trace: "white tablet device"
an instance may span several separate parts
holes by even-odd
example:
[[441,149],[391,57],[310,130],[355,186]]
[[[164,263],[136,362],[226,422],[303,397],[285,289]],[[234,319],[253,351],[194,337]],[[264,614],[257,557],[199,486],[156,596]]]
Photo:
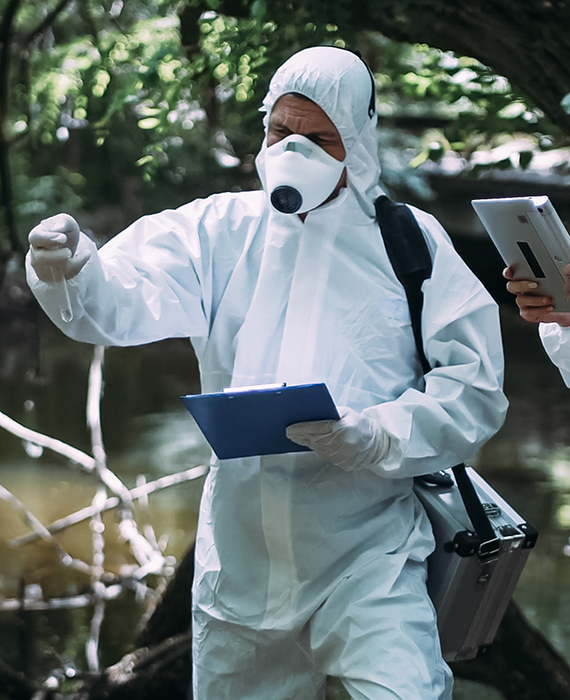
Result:
[[570,312],[570,302],[567,298],[563,269],[570,261],[570,236],[552,204],[547,196],[531,196],[527,197],[472,200],[472,205],[506,264],[512,268],[516,279],[532,279],[539,284],[536,294],[552,296],[555,311]]

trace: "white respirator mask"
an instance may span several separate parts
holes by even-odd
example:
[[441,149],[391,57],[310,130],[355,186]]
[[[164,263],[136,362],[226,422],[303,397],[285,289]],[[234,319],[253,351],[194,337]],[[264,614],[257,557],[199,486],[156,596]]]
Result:
[[303,135],[293,134],[269,147],[265,150],[265,175],[263,184],[273,208],[281,213],[292,214],[305,213],[321,205],[332,193],[339,181],[344,168],[344,161],[339,161]]

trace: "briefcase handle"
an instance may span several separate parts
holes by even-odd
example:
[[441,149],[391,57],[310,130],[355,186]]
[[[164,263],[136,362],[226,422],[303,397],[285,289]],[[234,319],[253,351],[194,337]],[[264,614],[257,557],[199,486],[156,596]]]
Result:
[[[467,472],[467,465],[463,462],[451,468],[464,505],[475,531],[464,530],[457,532],[453,540],[444,545],[445,551],[453,552],[462,557],[471,556],[475,554],[485,559],[496,555],[500,548],[501,543],[500,539],[496,537],[494,529]],[[437,487],[450,488],[454,486],[453,480],[447,471],[442,470],[431,474],[422,475],[419,480],[429,485]]]

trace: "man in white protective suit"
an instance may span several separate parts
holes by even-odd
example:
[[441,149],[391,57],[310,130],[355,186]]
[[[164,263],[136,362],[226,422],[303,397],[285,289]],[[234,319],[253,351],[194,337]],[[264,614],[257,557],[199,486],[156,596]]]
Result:
[[[190,337],[199,360],[203,392],[219,392],[226,387],[285,382],[289,385],[325,381],[340,411],[342,420],[299,424],[288,428],[289,437],[312,451],[213,462],[203,490],[196,546],[196,570],[193,591],[193,690],[196,700],[323,700],[326,676],[339,677],[353,699],[450,700],[453,678],[441,655],[433,606],[426,590],[426,560],[435,545],[429,520],[413,492],[413,477],[445,468],[469,458],[501,426],[507,405],[502,389],[503,360],[497,305],[458,256],[445,232],[432,216],[414,209],[434,260],[432,277],[424,283],[423,339],[432,370],[424,377],[415,345],[405,293],[388,260],[372,204],[380,194],[372,74],[356,54],[333,47],[315,47],[295,53],[274,75],[263,105],[266,138],[256,161],[264,191],[219,194],[140,219],[98,250],[71,217],[61,214],[41,222],[30,234],[29,283],[44,309],[65,334],[88,343],[123,346],[147,343],[170,337]],[[62,273],[68,280],[73,319],[62,321],[58,302]]]

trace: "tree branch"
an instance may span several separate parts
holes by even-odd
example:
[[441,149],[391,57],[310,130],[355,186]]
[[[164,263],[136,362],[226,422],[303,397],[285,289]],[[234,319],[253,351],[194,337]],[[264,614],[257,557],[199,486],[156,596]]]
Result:
[[22,43],[24,48],[26,48],[32,43],[35,38],[44,32],[46,28],[50,27],[55,21],[59,15],[72,0],[60,0],[56,6],[42,21],[39,25],[26,36]]
[[28,442],[48,449],[67,458],[72,462],[81,466],[89,473],[95,469],[95,461],[92,457],[81,451],[59,440],[49,437],[25,427],[10,418],[4,413],[0,412],[0,428],[3,428],[17,437]]
[[[174,485],[202,477],[208,472],[209,467],[201,465],[184,471],[163,477],[132,489],[130,493],[133,501],[155,492]],[[52,534],[89,519],[95,514],[96,509],[91,505],[63,518],[56,520],[45,528]],[[37,540],[40,536],[34,532],[11,540],[8,544],[14,548]],[[115,496],[107,499],[102,511],[110,510],[118,507],[121,503],[120,499]]]
[[66,552],[49,531],[45,527],[12,493],[2,486],[0,486],[0,499],[10,503],[14,509],[18,512],[26,523],[32,527],[37,536],[44,540],[53,546],[56,550],[62,563],[66,566],[73,568],[84,573],[91,573],[91,568],[85,563],[80,560],[74,558]]
[[[6,135],[6,122],[8,114],[9,92],[9,81],[11,57],[11,30],[21,0],[10,0],[0,24],[0,202],[4,209],[4,217],[8,239],[10,243],[12,253],[23,255],[23,249],[17,235],[15,215],[13,204],[13,191],[9,158],[9,146]],[[11,253],[4,253],[0,258],[0,264],[5,264]],[[1,279],[4,274],[0,274]]]
[[[0,602],[0,611],[4,612],[21,610],[30,611],[61,610],[81,609],[86,607],[95,603],[95,597],[91,594],[86,594],[57,598],[52,598],[46,599],[40,598],[2,599]],[[114,600],[122,593],[124,589],[122,585],[117,584],[105,587],[104,595],[106,600]]]

